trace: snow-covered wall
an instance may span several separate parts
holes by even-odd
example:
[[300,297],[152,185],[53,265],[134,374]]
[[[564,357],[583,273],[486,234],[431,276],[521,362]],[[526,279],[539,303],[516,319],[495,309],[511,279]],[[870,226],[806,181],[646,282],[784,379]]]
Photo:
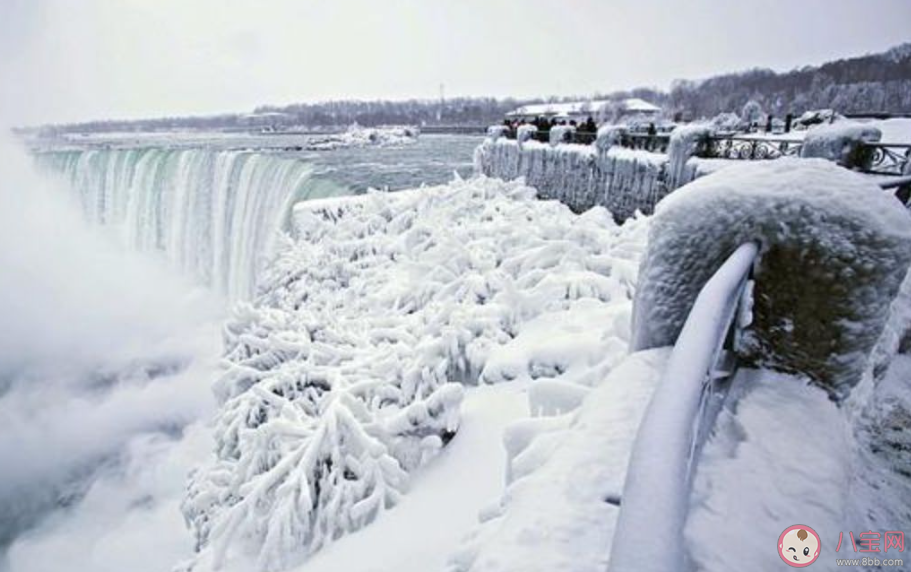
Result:
[[641,270],[634,317],[634,350],[673,344],[699,290],[726,257],[740,244],[754,239],[762,244],[754,294],[753,322],[738,350],[747,360],[764,367],[807,375],[836,398],[843,398],[858,381],[884,326],[888,311],[911,262],[911,216],[898,201],[870,181],[827,160],[783,159],[777,161],[745,163],[699,179],[678,190],[658,207],[650,232],[648,251]]
[[672,136],[671,151],[668,155],[624,148],[617,145],[624,128],[615,126],[604,126],[599,130],[597,140],[593,145],[556,144],[564,135],[555,136],[556,128],[552,130],[551,145],[529,140],[507,140],[494,131],[475,151],[475,171],[486,176],[509,180],[524,177],[527,184],[536,188],[542,198],[559,200],[578,213],[597,205],[606,207],[619,222],[625,220],[638,211],[651,215],[656,204],[675,188],[702,174],[701,163],[691,158],[695,150],[693,141],[704,132],[684,129]]

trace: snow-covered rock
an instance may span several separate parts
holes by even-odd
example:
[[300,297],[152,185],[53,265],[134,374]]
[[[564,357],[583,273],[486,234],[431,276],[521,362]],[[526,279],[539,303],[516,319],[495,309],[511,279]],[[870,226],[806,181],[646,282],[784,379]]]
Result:
[[[518,377],[548,382],[533,399],[541,412],[569,411],[623,353],[639,255],[644,247],[645,219],[618,228],[604,209],[595,207],[580,217],[558,202],[535,200],[534,190],[521,184],[480,178],[435,188],[302,203],[294,209],[297,242],[286,241],[263,280],[257,304],[240,306],[225,330],[225,373],[216,386],[222,405],[215,424],[216,459],[194,472],[183,508],[202,552],[187,568],[205,571],[226,563],[253,558],[261,571],[287,568],[342,535],[360,529],[396,503],[407,488],[409,473],[432,458],[458,429],[462,383],[509,381]],[[588,334],[578,334],[586,316]],[[565,344],[548,337],[566,335]]]
[[887,318],[890,306],[911,262],[911,216],[898,201],[867,179],[825,160],[784,159],[742,164],[702,178],[678,190],[659,205],[650,232],[648,253],[641,270],[635,310],[633,348],[640,349],[673,344],[700,288],[734,248],[747,241],[761,242],[753,309],[754,320],[738,353],[764,367],[805,374],[836,398],[844,398],[860,378]]
[[811,128],[806,134],[801,151],[801,158],[821,158],[830,160],[847,167],[857,167],[862,166],[865,159],[865,154],[862,149],[863,144],[879,142],[882,135],[879,129],[870,124],[848,121],[843,121],[835,123],[824,124]]

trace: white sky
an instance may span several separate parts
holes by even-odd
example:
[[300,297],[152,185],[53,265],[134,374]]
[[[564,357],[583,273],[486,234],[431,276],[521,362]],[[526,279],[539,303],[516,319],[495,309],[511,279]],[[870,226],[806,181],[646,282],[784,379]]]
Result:
[[645,85],[666,88],[673,78],[696,78],[758,66],[781,70],[876,51],[911,40],[911,1],[905,0],[419,0],[0,0],[0,113],[18,123],[247,111],[259,104],[349,98],[385,98],[438,97],[441,82],[449,95],[537,96],[605,92]]

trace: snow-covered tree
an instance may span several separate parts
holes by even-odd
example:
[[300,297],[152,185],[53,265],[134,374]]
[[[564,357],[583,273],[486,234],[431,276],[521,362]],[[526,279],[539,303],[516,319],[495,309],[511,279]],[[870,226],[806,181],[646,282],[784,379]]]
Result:
[[744,105],[740,115],[741,119],[748,125],[752,125],[760,123],[764,117],[764,113],[761,105],[756,100],[751,99]]

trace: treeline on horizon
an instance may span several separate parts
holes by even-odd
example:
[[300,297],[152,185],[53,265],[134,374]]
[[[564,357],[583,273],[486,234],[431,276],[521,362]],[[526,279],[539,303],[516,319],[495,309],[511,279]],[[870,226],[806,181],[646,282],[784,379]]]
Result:
[[212,116],[171,117],[140,120],[107,120],[41,127],[41,131],[55,133],[70,132],[148,131],[182,129],[211,130],[246,130],[342,127],[356,123],[363,126],[394,125],[485,125],[500,122],[505,114],[523,104],[593,99],[617,99],[639,97],[661,106],[668,117],[690,119],[709,118],[724,112],[738,112],[750,99],[758,102],[764,112],[780,117],[789,113],[798,114],[810,109],[832,109],[843,114],[887,113],[892,114],[911,114],[911,42],[881,53],[837,60],[818,66],[809,66],[781,73],[766,69],[757,69],[714,76],[703,80],[675,80],[669,91],[647,88],[591,96],[527,99],[480,97],[460,97],[443,100],[371,101],[338,101],[257,107],[253,112]]

